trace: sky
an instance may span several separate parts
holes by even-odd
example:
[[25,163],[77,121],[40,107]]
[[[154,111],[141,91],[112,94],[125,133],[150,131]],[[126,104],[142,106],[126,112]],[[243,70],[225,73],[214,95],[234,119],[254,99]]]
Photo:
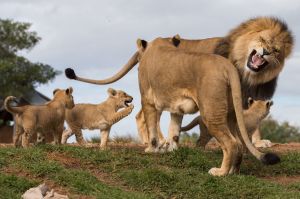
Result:
[[[300,0],[253,0],[249,1],[233,0],[216,0],[212,1],[196,0],[187,0],[183,1],[177,0],[167,1],[151,0],[85,0],[0,0],[0,18],[32,23],[31,31],[36,31],[42,39],[37,46],[29,51],[20,53],[33,62],[40,62],[48,64],[57,70],[63,71],[68,67],[74,68],[77,74],[83,77],[101,79],[114,75],[126,63],[136,50],[136,40],[140,38],[149,41],[157,37],[164,37],[179,34],[182,38],[197,39],[222,36],[242,22],[250,18],[260,16],[276,16],[286,21],[295,38],[295,46],[292,54],[286,61],[284,69],[280,75],[277,90],[273,99],[274,105],[271,109],[271,115],[280,121],[288,121],[292,124],[300,126],[300,44],[297,40],[300,36]],[[116,83],[100,86],[69,80],[62,74],[56,77],[54,81],[47,84],[38,86],[37,90],[48,96],[52,96],[52,91],[57,88],[65,88],[72,86],[74,90],[74,98],[76,103],[100,103],[107,98],[107,88],[113,88],[123,90],[134,97],[135,108],[129,116],[113,126],[111,130],[111,137],[126,135],[138,136],[134,117],[140,108],[140,97],[138,84],[137,66],[124,77]],[[162,117],[161,124],[163,132],[167,135],[169,120],[169,115],[166,111]],[[84,131],[84,138],[99,135],[99,130],[94,131]],[[188,124],[196,115],[184,116],[183,124]],[[198,129],[193,129],[192,132],[198,132]]]

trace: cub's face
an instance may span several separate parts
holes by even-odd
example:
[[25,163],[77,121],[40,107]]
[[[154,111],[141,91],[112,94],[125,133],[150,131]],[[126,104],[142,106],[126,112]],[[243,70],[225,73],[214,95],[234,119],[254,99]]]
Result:
[[117,103],[116,102],[117,106],[118,109],[123,108],[129,107],[130,103],[133,101],[133,97],[132,97],[125,92],[121,90],[117,90],[110,88],[108,89],[108,93],[111,99],[112,97]]
[[249,98],[248,101],[248,110],[253,112],[257,114],[256,115],[262,116],[262,120],[264,118],[268,115],[270,111],[270,107],[273,105],[273,101],[269,100],[254,100],[251,98]]
[[72,94],[73,90],[72,87],[67,88],[69,89],[63,90],[59,89],[55,89],[53,92],[54,96],[54,99],[56,99],[60,100],[64,102],[65,106],[67,109],[71,109],[75,106]]

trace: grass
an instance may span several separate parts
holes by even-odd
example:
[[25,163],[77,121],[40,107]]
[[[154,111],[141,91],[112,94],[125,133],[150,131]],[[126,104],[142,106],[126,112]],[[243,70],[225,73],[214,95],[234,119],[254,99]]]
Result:
[[[108,151],[102,151],[97,148],[84,148],[72,146],[56,146],[46,145],[28,149],[0,148],[0,185],[1,197],[8,198],[20,198],[20,194],[30,187],[34,186],[46,179],[51,181],[68,192],[71,198],[82,195],[93,198],[300,198],[300,181],[284,185],[262,179],[267,177],[294,176],[300,176],[300,152],[281,154],[282,161],[279,165],[265,166],[249,155],[245,155],[240,174],[224,177],[212,177],[207,172],[211,167],[220,166],[222,155],[221,150],[213,151],[204,151],[194,148],[183,147],[175,152],[166,154],[145,154],[142,148],[134,147],[114,147]],[[4,174],[4,171],[9,168],[11,170],[22,171],[29,174],[30,178],[24,178],[16,172],[14,175]]]

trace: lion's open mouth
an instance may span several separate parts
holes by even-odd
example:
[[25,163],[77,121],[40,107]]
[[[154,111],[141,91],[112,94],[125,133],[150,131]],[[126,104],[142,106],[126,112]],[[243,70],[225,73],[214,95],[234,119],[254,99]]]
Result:
[[133,100],[134,99],[130,99],[125,101],[124,102],[125,106],[128,107],[129,105]]
[[264,56],[260,54],[255,50],[253,50],[250,54],[248,59],[247,66],[249,69],[255,72],[258,72],[264,68],[266,68],[264,67],[269,64],[268,63],[263,57]]

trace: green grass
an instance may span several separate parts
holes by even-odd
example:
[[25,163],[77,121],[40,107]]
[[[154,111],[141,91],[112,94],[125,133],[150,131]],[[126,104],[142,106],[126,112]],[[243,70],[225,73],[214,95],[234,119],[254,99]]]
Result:
[[[300,198],[300,182],[294,182],[290,184],[283,185],[267,181],[261,178],[271,176],[300,176],[300,152],[289,153],[281,155],[282,163],[272,166],[265,166],[249,155],[245,155],[242,165],[240,175],[235,175],[224,177],[212,177],[207,172],[211,167],[220,166],[222,155],[221,150],[205,152],[199,149],[183,147],[175,152],[166,154],[145,154],[141,148],[113,148],[108,151],[102,151],[97,148],[85,148],[70,146],[55,146],[47,145],[28,149],[0,148],[0,169],[11,168],[25,171],[31,174],[34,178],[27,181],[22,178],[4,175],[0,175],[0,191],[8,198],[12,197],[14,192],[15,187],[4,188],[2,187],[10,186],[9,182],[17,181],[17,183],[10,183],[18,187],[17,195],[21,193],[29,187],[41,182],[41,179],[47,179],[52,181],[66,189],[72,194],[91,196],[98,198],[220,198]],[[48,158],[50,153],[55,154],[59,154],[63,157],[71,157],[76,161],[76,165],[71,167],[57,160]],[[105,173],[111,181],[109,183],[104,179],[100,179],[93,175],[94,171]]]
[[0,198],[3,199],[21,198],[21,195],[28,189],[32,187],[37,186],[37,182],[13,175],[9,175],[1,173],[0,174]]

